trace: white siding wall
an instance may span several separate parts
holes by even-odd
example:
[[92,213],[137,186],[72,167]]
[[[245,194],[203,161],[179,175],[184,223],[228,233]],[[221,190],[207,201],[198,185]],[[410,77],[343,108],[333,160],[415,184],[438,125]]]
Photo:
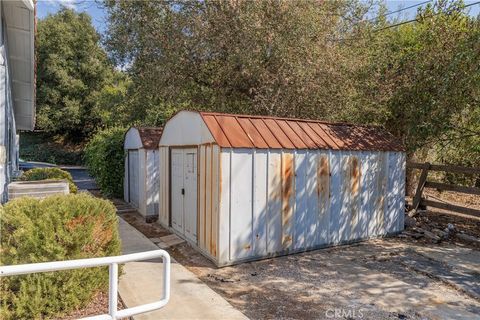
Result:
[[[145,217],[149,215],[147,211],[147,199],[153,200],[153,196],[147,196],[147,191],[152,195],[156,193],[152,190],[150,190],[152,184],[146,178],[155,173],[147,171],[147,151],[144,149],[138,149],[136,150],[126,150],[125,176],[124,185],[124,200],[131,204]],[[132,181],[135,179],[139,179],[135,183]],[[130,151],[130,160],[128,155]],[[151,166],[149,169],[154,170]],[[152,158],[149,162],[153,162]],[[153,210],[151,214],[152,215],[154,214]]]
[[301,251],[318,247],[343,243],[399,232],[403,228],[405,162],[405,154],[400,152],[333,151],[321,150],[295,150],[222,149],[220,153],[220,201],[218,234],[218,249],[217,264],[224,265],[256,258]]
[[159,170],[159,150],[147,150],[146,155],[146,191],[145,195],[146,209],[146,216],[155,216],[158,214],[159,188],[159,178],[158,174]]

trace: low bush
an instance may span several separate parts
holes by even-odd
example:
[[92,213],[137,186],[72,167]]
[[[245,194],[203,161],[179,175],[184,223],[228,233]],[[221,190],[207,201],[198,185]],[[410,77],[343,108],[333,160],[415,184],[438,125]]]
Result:
[[[109,201],[93,197],[87,194],[69,194],[38,199],[29,197],[14,199],[0,209],[0,221],[2,228],[0,239],[1,250],[0,264],[7,265],[110,256],[120,254],[120,244],[115,207]],[[57,318],[87,304],[95,294],[108,289],[108,267],[88,268],[47,273],[4,277],[0,283],[0,319],[46,319]]]
[[61,169],[53,167],[47,168],[36,168],[29,170],[25,172],[21,175],[20,180],[25,181],[51,180],[68,180],[70,193],[77,193],[77,188],[73,181],[73,179],[70,173]]
[[112,128],[101,131],[94,135],[85,148],[85,162],[89,171],[93,176],[104,194],[112,196],[123,197],[124,165],[124,137],[126,130],[125,128]]

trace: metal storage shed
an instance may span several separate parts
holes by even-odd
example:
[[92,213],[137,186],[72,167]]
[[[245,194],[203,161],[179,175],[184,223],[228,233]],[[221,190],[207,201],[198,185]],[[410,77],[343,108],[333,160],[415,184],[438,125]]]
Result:
[[147,222],[155,221],[158,216],[158,184],[159,180],[158,175],[158,143],[163,129],[160,128],[132,127],[126,132],[124,141],[125,157],[124,199],[139,211],[145,217]]
[[405,152],[398,140],[381,128],[308,120],[184,111],[180,111],[166,123],[159,143],[160,161],[160,199],[159,222],[189,241],[219,266],[357,241],[399,232],[403,229],[404,211]]

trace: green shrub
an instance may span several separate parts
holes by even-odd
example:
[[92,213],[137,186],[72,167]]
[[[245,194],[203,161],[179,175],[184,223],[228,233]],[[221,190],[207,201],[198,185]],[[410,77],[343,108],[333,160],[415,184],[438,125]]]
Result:
[[125,128],[113,128],[101,131],[94,135],[85,148],[85,162],[89,171],[93,176],[104,194],[113,196],[122,197],[123,193],[124,165],[124,137],[126,130]]
[[36,168],[29,170],[25,172],[21,175],[20,180],[25,181],[51,180],[68,180],[70,193],[77,193],[77,188],[73,181],[73,179],[70,173],[61,169],[53,167],[48,168]]
[[68,165],[83,165],[83,149],[81,144],[68,143],[61,138],[40,132],[21,132],[19,141],[20,145],[19,151],[20,153],[20,158],[26,161],[34,161],[47,162],[55,164]]
[[[42,199],[26,197],[12,200],[0,209],[0,221],[2,228],[0,239],[1,248],[0,265],[10,265],[109,256],[120,254],[120,242],[115,208],[111,202],[82,193],[77,195],[67,195],[53,196]],[[97,292],[108,290],[108,266],[100,268],[89,268],[38,274],[3,277],[0,283],[0,319],[45,319],[56,318],[88,303]]]

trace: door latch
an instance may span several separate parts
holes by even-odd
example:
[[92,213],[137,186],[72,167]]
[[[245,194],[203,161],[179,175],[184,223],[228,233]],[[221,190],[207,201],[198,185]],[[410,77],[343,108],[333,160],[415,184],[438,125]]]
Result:
[[183,195],[185,195],[185,188],[182,188],[181,193]]

